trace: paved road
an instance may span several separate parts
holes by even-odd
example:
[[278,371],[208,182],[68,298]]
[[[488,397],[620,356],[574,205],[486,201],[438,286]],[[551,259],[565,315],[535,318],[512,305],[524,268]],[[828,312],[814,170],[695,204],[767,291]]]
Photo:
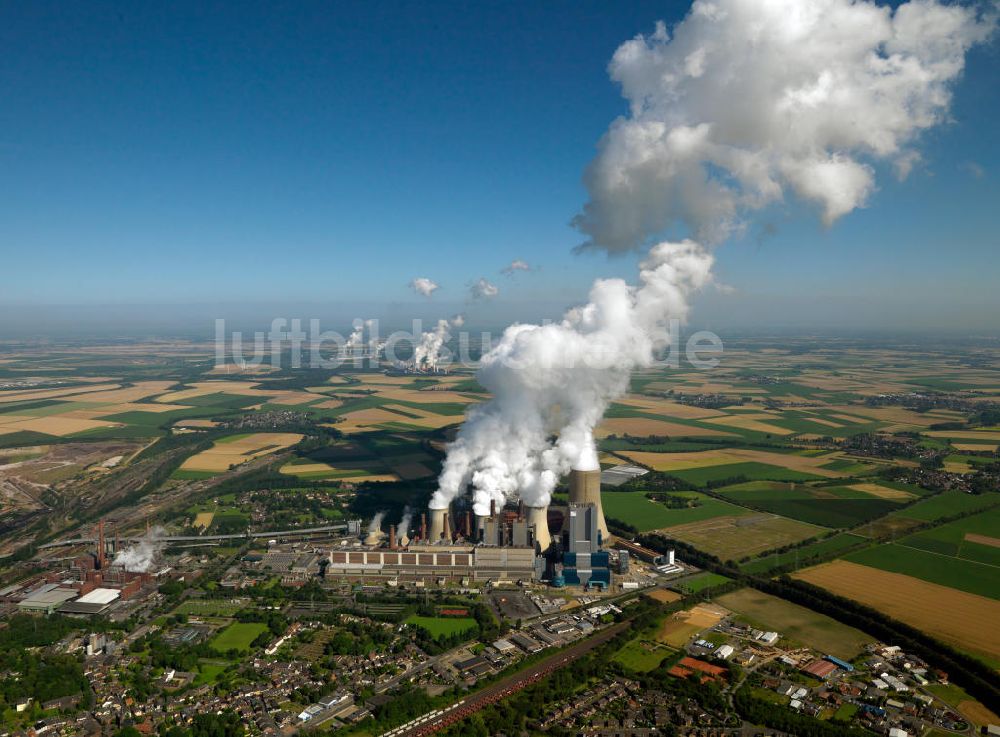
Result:
[[563,667],[608,641],[630,626],[631,621],[625,621],[611,626],[588,638],[550,656],[469,696],[457,704],[447,708],[429,719],[402,729],[398,728],[385,734],[390,734],[394,737],[421,737],[429,735],[466,718],[472,714],[540,680],[556,670]]

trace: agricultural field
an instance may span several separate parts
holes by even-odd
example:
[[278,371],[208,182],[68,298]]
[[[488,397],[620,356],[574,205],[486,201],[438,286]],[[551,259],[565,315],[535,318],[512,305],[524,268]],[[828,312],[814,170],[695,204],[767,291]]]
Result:
[[751,574],[762,574],[777,567],[795,565],[814,557],[832,555],[866,543],[865,538],[849,533],[840,533],[783,553],[777,553],[754,558],[740,565],[741,570]]
[[712,498],[696,492],[678,492],[677,496],[685,496],[691,500],[692,507],[677,509],[669,509],[664,504],[648,499],[644,492],[605,492],[601,495],[605,516],[623,521],[642,532],[657,529],[662,529],[719,517],[732,517],[750,513],[749,511]]
[[268,630],[267,625],[262,623],[246,622],[234,622],[228,626],[214,637],[209,643],[211,647],[221,653],[225,653],[231,650],[237,650],[243,652],[249,651],[251,643],[260,635]]
[[303,435],[294,433],[251,433],[230,436],[216,441],[212,447],[187,459],[178,470],[205,473],[221,473],[233,467],[265,455],[271,454],[289,447],[300,441]]
[[914,548],[937,554],[991,565],[1000,568],[1000,507],[995,507],[989,510],[911,535],[899,541],[901,545]]
[[843,558],[847,561],[906,575],[961,591],[1000,600],[1000,566],[969,560],[912,547],[903,543],[874,546],[850,553]]
[[875,640],[862,632],[823,615],[779,598],[748,588],[718,596],[716,602],[737,614],[748,623],[761,629],[777,631],[784,638],[819,649],[846,660],[851,660],[863,651],[864,646]]
[[921,521],[931,521],[989,507],[1000,504],[1000,493],[989,493],[977,495],[972,495],[956,491],[947,491],[922,500],[897,512],[893,515]]
[[754,555],[801,541],[828,532],[823,528],[771,514],[745,513],[735,516],[723,516],[669,527],[670,537],[686,542],[714,555],[722,560],[737,560],[748,555]]
[[711,603],[700,603],[689,609],[677,612],[663,622],[655,640],[672,648],[678,649],[683,647],[698,634],[709,629],[726,617],[730,613],[725,609]]
[[756,481],[721,488],[716,491],[733,502],[816,525],[831,528],[849,528],[884,515],[899,508],[899,501],[874,495],[858,486],[839,486]]
[[884,612],[890,616],[924,631],[959,649],[994,660],[1000,660],[1000,630],[994,624],[1000,620],[1000,601],[966,592],[913,577],[843,560],[838,560],[794,573],[795,577]]

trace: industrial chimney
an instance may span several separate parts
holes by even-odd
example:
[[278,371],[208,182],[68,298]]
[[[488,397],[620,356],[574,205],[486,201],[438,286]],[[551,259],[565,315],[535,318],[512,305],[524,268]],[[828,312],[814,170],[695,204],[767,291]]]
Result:
[[389,537],[388,546],[390,550],[395,550],[397,546],[396,529],[395,525],[390,525]]
[[609,532],[604,516],[601,499],[601,473],[599,469],[592,470],[571,470],[569,477],[569,502],[573,504],[594,504],[597,510],[598,528],[604,540],[607,541],[609,537]]
[[422,513],[421,516],[420,541],[423,543],[426,543],[428,538],[427,517],[426,513]]
[[104,520],[102,519],[98,521],[97,532],[97,568],[100,570],[104,570],[106,566],[106,548],[104,528]]
[[540,552],[544,552],[550,547],[552,542],[547,520],[547,507],[526,507],[527,515],[527,525],[534,528],[534,538],[539,548]]

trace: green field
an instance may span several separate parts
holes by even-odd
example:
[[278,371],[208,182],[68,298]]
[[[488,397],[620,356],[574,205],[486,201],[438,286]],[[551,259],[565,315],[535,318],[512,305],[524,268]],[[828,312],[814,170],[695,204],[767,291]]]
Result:
[[873,638],[858,630],[840,623],[826,616],[776,597],[749,588],[745,588],[716,598],[718,603],[740,614],[751,625],[767,630],[777,631],[783,637],[847,660],[854,659]]
[[188,469],[177,469],[171,474],[170,478],[176,480],[201,480],[215,477],[216,476],[223,472],[204,471]]
[[886,544],[860,550],[844,556],[845,560],[892,572],[908,575],[922,580],[994,599],[1000,599],[1000,567],[930,552],[901,544]]
[[249,651],[251,643],[262,633],[267,631],[267,625],[260,623],[246,623],[238,622],[231,624],[214,637],[209,643],[212,648],[219,652],[224,653],[233,649],[244,652]]
[[675,588],[685,592],[693,594],[732,581],[728,577],[715,573],[708,572],[696,575],[676,585]]
[[797,483],[785,483],[762,481],[755,481],[722,488],[716,492],[737,503],[744,503],[757,509],[816,525],[833,528],[853,527],[863,522],[879,517],[899,508],[898,502],[876,498],[864,492],[842,486],[813,486]]
[[659,666],[663,659],[677,652],[659,643],[638,639],[633,639],[628,642],[612,656],[612,659],[628,669],[637,672],[650,672]]
[[768,464],[755,462],[744,462],[683,470],[671,471],[670,475],[675,476],[695,486],[703,486],[710,482],[724,481],[732,478],[743,477],[748,480],[799,481],[820,480],[822,477],[807,473]]
[[[972,516],[957,520],[938,527],[916,533],[907,537],[900,541],[902,545],[918,548],[925,551],[987,564],[1000,567],[1000,548],[996,544],[1000,542],[1000,506]],[[996,542],[989,544],[966,539],[966,535],[987,538]]]
[[849,533],[838,533],[838,534],[781,554],[768,555],[750,560],[740,566],[741,570],[751,574],[761,574],[780,566],[804,564],[811,558],[829,555],[865,542],[865,538]]
[[894,515],[924,521],[931,521],[970,511],[983,509],[1000,503],[1000,493],[991,492],[979,495],[973,495],[957,491],[946,491],[922,500],[895,513]]
[[195,684],[198,685],[215,682],[220,674],[229,666],[227,664],[204,660],[199,662],[198,669],[198,674],[195,680]]
[[465,633],[470,633],[476,630],[478,625],[475,619],[463,617],[430,617],[414,615],[404,620],[406,624],[422,628],[436,639],[444,638]]
[[694,492],[677,492],[677,496],[685,496],[698,502],[698,506],[681,509],[670,509],[661,503],[652,501],[645,497],[645,492],[606,492],[601,495],[605,516],[623,521],[633,526],[641,532],[684,524],[718,517],[749,514],[746,509]]

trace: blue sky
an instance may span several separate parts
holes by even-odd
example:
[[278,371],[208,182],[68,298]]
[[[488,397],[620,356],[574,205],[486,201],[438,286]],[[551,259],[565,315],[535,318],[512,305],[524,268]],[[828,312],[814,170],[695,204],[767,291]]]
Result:
[[[405,284],[415,276],[429,276],[443,286],[424,313],[462,308],[467,282],[485,275],[503,290],[494,304],[465,307],[480,320],[522,319],[582,299],[593,277],[634,274],[636,258],[570,253],[583,238],[567,224],[587,198],[580,178],[610,120],[627,109],[605,68],[617,45],[661,20],[676,22],[686,9],[682,3],[210,3],[31,3],[6,3],[0,12],[0,306],[11,314],[51,305],[182,305],[200,304],[340,305],[346,310],[418,302]],[[995,129],[1000,108],[996,43],[972,50],[952,108],[953,122],[924,136],[925,165],[901,184],[885,171],[868,206],[824,230],[810,208],[790,202],[756,216],[746,236],[726,244],[718,251],[718,275],[737,292],[704,296],[695,320],[716,326],[862,323],[978,330],[993,328],[1000,305],[997,211],[1000,156]],[[514,258],[525,259],[538,270],[507,279],[497,272]]]

